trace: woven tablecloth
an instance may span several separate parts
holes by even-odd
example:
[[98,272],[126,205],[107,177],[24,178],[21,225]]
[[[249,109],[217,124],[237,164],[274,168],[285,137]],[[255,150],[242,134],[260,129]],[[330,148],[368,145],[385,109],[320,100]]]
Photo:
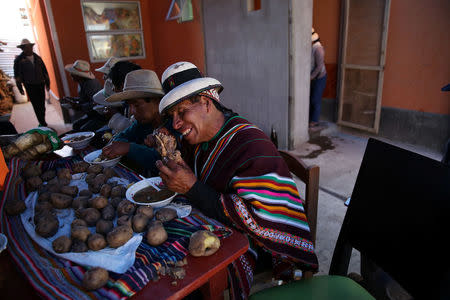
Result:
[[[152,247],[143,241],[136,251],[136,257],[134,265],[123,274],[109,272],[110,278],[106,286],[93,292],[86,292],[80,284],[87,268],[58,257],[46,251],[33,241],[26,233],[19,216],[7,216],[4,210],[5,202],[11,197],[24,200],[26,196],[24,183],[20,178],[20,171],[26,163],[14,157],[9,164],[9,173],[5,182],[5,191],[0,202],[1,224],[1,230],[8,238],[8,250],[16,264],[39,294],[46,298],[69,299],[90,299],[94,298],[113,299],[125,299],[132,296],[140,290],[157,275],[157,270],[163,265],[170,261],[174,262],[183,259],[188,253],[187,249],[190,235],[194,232],[201,229],[211,230],[220,237],[228,236],[231,231],[214,220],[198,214],[194,214],[182,219],[177,219],[163,224],[168,233],[168,239],[162,246]],[[71,168],[74,162],[81,160],[80,156],[50,161],[42,161],[37,163],[43,171],[50,169]],[[140,180],[139,175],[117,165],[114,169],[118,176],[127,179],[131,182]]]

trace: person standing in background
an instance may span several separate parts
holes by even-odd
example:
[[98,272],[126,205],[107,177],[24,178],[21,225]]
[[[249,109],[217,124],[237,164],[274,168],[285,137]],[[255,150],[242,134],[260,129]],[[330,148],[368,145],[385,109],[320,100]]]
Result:
[[27,93],[32,105],[40,126],[47,126],[45,119],[45,88],[48,92],[50,88],[50,82],[48,72],[42,58],[33,52],[34,43],[32,43],[27,39],[23,39],[17,47],[22,49],[22,53],[14,59],[14,75],[18,89],[23,96],[24,93],[22,85],[24,85]]
[[309,122],[309,127],[311,128],[317,126],[319,120],[321,109],[321,103],[323,92],[325,88],[326,84],[327,74],[324,62],[324,49],[320,41],[319,35],[314,31],[314,28],[312,28],[312,41],[311,64],[310,99]]

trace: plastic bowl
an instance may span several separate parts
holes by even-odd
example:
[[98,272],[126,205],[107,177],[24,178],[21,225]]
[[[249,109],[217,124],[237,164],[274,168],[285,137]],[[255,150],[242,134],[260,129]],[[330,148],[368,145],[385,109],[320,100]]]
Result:
[[112,167],[116,165],[120,160],[122,156],[109,160],[98,162],[94,162],[94,160],[102,153],[102,149],[91,152],[84,157],[84,161],[91,164],[97,164],[103,166],[104,168],[108,167]]
[[144,202],[136,202],[134,199],[134,195],[139,191],[147,187],[152,186],[151,182],[152,183],[157,186],[161,186],[159,185],[163,182],[162,181],[161,177],[151,177],[137,182],[128,188],[126,192],[126,197],[129,201],[138,205],[153,206],[151,207],[157,208],[165,206],[169,204],[177,194],[177,193],[163,200],[156,202],[142,203]]
[[[95,134],[96,133],[88,131],[90,132],[81,132],[69,134],[66,135],[62,138],[61,139],[65,145],[67,145],[73,148],[74,149],[82,149],[86,147],[93,138]],[[73,139],[75,139],[79,137],[85,137],[84,139],[77,141],[73,141]]]
[[6,249],[7,245],[7,237],[3,234],[0,233],[0,253],[4,250]]

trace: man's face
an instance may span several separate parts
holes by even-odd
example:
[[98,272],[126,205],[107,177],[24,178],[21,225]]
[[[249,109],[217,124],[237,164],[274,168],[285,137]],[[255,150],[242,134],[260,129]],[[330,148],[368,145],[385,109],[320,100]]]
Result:
[[149,123],[157,117],[159,116],[159,98],[152,99],[148,102],[143,98],[139,98],[137,99],[133,99],[128,101],[130,108],[130,112],[135,118],[138,122],[144,124]]
[[173,128],[182,134],[184,139],[190,144],[198,144],[207,140],[206,134],[209,125],[207,121],[207,116],[206,101],[209,101],[203,97],[199,97],[196,101],[186,100],[178,104],[169,110],[168,114],[172,119]]
[[28,44],[28,45],[23,46],[22,50],[25,55],[27,56],[31,56],[33,53],[33,45]]

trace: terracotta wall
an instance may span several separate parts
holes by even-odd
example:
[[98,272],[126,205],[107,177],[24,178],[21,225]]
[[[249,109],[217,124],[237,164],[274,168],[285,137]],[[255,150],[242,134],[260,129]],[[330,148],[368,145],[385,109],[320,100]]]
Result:
[[386,63],[384,81],[382,105],[391,107],[442,114],[450,114],[450,93],[441,91],[442,87],[450,82],[450,41],[449,37],[450,21],[450,0],[432,0],[428,1],[418,0],[396,0],[391,2],[391,12],[389,22]]
[[155,70],[160,77],[164,70],[170,65],[178,61],[188,61],[193,63],[203,72],[205,72],[205,57],[202,16],[201,0],[192,0],[194,21],[179,23],[175,20],[169,21],[164,21],[170,5],[170,1],[151,1],[150,8],[152,31],[152,39],[154,47],[154,52]]
[[[450,114],[450,93],[440,91],[441,87],[450,83],[450,39],[447,38],[450,25],[449,10],[450,12],[450,1],[446,0],[396,0],[391,2],[390,14],[382,99],[382,106],[441,114]],[[329,75],[324,97],[336,98],[336,80],[339,45],[340,4],[342,0],[314,0],[313,17],[313,26],[319,34],[325,48],[325,62]]]
[[321,42],[325,50],[325,63],[328,75],[327,76],[327,82],[323,97],[326,98],[336,98],[337,80],[339,53],[339,33],[341,0],[313,0],[313,27],[320,37]]
[[[50,0],[54,18],[55,25],[59,40],[62,55],[62,59],[65,65],[72,63],[78,59],[89,61],[89,54],[82,16],[81,1],[70,1]],[[152,30],[150,21],[151,17],[149,4],[150,0],[140,0],[144,39],[146,54],[146,59],[131,60],[144,68],[150,69],[154,69],[152,34]],[[91,68],[97,78],[102,81],[102,74],[93,70],[103,65],[103,63],[91,63]],[[77,94],[77,88],[75,83],[68,77],[69,85],[72,97]]]
[[58,72],[56,63],[56,59],[53,46],[52,45],[50,30],[46,14],[45,5],[43,0],[29,0],[29,14],[33,25],[35,29],[35,34],[36,44],[39,48],[39,52],[44,62],[49,73],[50,80],[51,84],[51,89],[58,98],[62,93],[62,88],[61,79]]

